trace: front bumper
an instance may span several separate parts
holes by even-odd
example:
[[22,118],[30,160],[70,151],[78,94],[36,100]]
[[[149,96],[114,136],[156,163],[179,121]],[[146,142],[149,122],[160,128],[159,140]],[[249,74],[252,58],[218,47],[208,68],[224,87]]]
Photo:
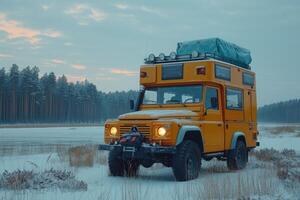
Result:
[[176,152],[176,147],[162,147],[164,146],[145,144],[145,143],[140,146],[141,147],[128,146],[124,146],[120,144],[100,144],[98,148],[100,150],[108,150],[106,151],[116,150],[122,152],[123,156],[123,157],[138,158],[144,158],[150,156],[150,157],[153,156],[167,154],[175,154]]

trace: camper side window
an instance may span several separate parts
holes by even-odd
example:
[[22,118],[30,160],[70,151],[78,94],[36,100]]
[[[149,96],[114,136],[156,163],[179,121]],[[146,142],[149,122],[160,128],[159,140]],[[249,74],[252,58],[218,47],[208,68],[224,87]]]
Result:
[[242,90],[238,89],[228,88],[226,90],[226,108],[232,110],[242,110],[243,106],[243,101]]

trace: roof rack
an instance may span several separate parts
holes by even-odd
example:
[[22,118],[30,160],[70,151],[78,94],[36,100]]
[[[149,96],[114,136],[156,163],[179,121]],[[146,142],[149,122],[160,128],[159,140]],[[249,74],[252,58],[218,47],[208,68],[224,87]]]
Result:
[[[246,65],[235,60],[230,59],[217,56],[214,54],[209,53],[205,53],[203,54],[196,54],[176,55],[170,56],[166,56],[163,54],[158,55],[160,56],[154,56],[154,54],[150,54],[149,57],[144,59],[146,65],[147,64],[153,64],[168,63],[177,62],[190,61],[203,60],[214,59],[232,64],[242,68],[251,70],[251,69],[250,65],[244,66]],[[152,56],[152,59],[150,59],[150,56]]]

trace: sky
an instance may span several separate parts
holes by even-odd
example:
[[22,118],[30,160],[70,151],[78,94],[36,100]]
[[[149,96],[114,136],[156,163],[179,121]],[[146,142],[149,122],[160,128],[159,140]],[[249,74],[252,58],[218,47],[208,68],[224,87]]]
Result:
[[53,0],[49,1],[35,0],[0,0],[0,67],[8,69],[14,63],[22,68],[28,66],[36,66],[40,68],[41,74],[52,71],[59,76],[65,74],[70,82],[82,81],[86,79],[95,84],[99,90],[106,92],[126,90],[139,88],[139,68],[148,54],[153,53],[157,55],[162,52],[166,54],[176,50],[177,42],[214,37],[218,37],[237,44],[250,50],[253,60],[251,65],[257,76],[257,90],[258,102],[260,106],[267,104],[296,98],[300,98],[300,65],[298,61],[300,44],[300,0],[254,0],[250,1],[230,0],[192,0],[188,1],[170,0],[158,0],[144,1],[140,0],[116,1],[112,0],[82,1]]

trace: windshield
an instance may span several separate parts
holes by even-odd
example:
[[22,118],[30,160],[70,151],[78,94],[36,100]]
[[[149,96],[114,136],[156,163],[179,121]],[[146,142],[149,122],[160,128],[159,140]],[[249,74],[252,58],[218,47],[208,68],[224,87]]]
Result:
[[144,105],[155,104],[181,104],[194,103],[198,103],[202,101],[202,85],[194,85],[190,86],[178,86],[160,87],[146,88],[145,91],[144,95],[143,102]]

